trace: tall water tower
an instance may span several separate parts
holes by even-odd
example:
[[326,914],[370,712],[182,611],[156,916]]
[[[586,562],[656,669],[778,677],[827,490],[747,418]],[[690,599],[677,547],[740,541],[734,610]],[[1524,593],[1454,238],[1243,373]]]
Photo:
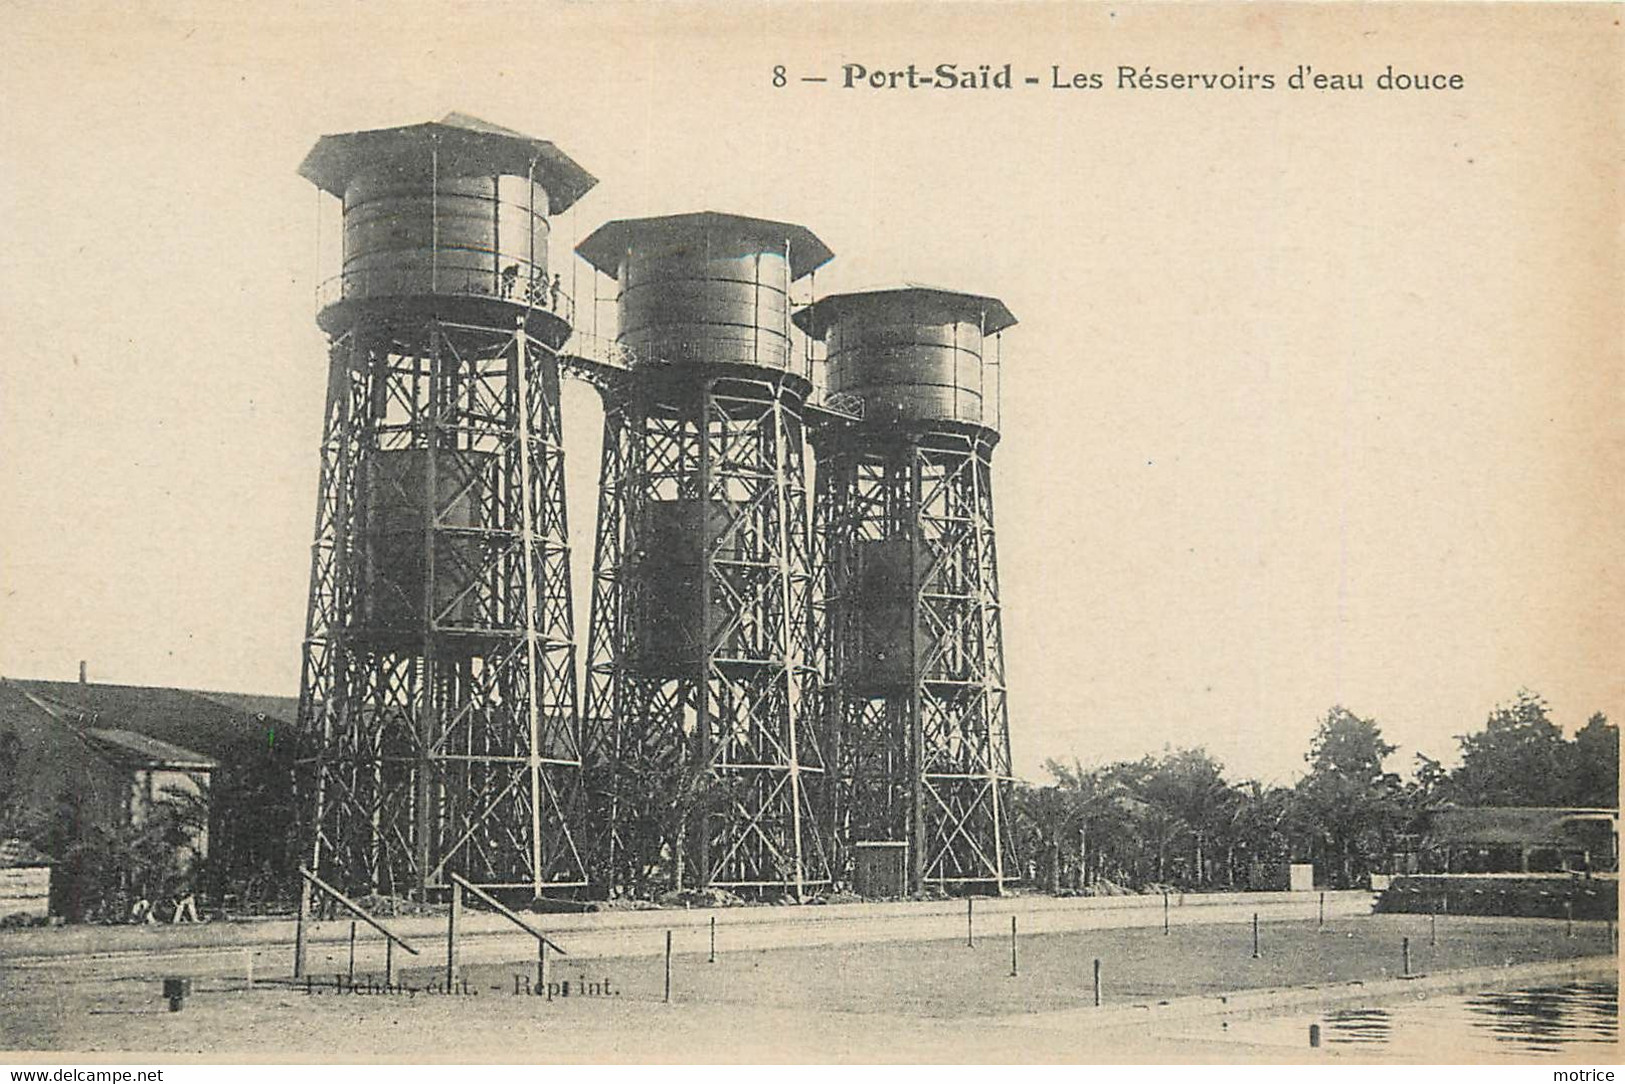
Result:
[[651,868],[666,867],[685,886],[718,886],[751,893],[800,893],[830,880],[821,815],[824,765],[818,732],[811,617],[810,529],[803,451],[808,381],[803,353],[791,348],[790,286],[832,257],[830,250],[804,227],[726,214],[699,213],[607,223],[577,246],[579,255],[618,284],[618,350],[632,371],[618,391],[607,392],[588,666],[587,716],[606,836],[598,853],[609,880],[636,884]]
[[549,215],[564,211],[597,182],[551,143],[455,114],[435,123],[322,137],[298,172],[343,205],[343,274],[323,286],[317,321],[330,338],[320,483],[299,711],[301,791],[312,868],[341,890],[423,896],[449,884],[449,873],[518,897],[585,885],[580,733],[572,626],[556,353],[571,333],[572,311],[549,264]]
[[798,325],[825,344],[827,383],[832,393],[862,397],[862,421],[821,426],[813,436],[817,456],[816,513],[823,577],[820,588],[829,674],[827,717],[837,752],[833,836],[846,844],[907,843],[909,888],[996,893],[1018,876],[1009,821],[1012,778],[995,545],[990,455],[998,439],[998,335],[1016,320],[998,299],[938,289],[910,287],[825,297],[795,314]]

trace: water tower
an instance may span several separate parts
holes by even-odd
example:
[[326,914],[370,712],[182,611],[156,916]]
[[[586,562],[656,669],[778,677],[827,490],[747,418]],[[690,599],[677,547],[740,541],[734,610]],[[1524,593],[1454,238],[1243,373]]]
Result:
[[607,223],[577,246],[582,258],[617,283],[618,352],[632,371],[617,391],[607,392],[588,666],[587,715],[603,823],[611,828],[598,852],[609,880],[634,884],[650,869],[665,867],[685,886],[716,886],[755,894],[800,893],[829,881],[825,842],[820,833],[824,763],[818,739],[804,422],[810,388],[803,351],[791,349],[790,286],[832,257],[829,249],[804,227],[725,214],[699,213]]
[[846,843],[907,843],[910,891],[934,887],[965,893],[1000,892],[1017,874],[1009,821],[1012,778],[995,549],[991,457],[998,435],[998,336],[1016,320],[998,299],[938,289],[912,287],[828,296],[795,314],[797,324],[825,345],[829,392],[862,397],[862,420],[821,426],[813,436],[817,456],[816,511],[822,574],[820,593],[829,682],[826,712],[835,750],[834,837]]
[[343,273],[323,287],[317,320],[329,337],[328,381],[299,716],[302,801],[312,868],[342,890],[424,897],[448,885],[450,872],[519,898],[584,885],[582,762],[573,641],[556,353],[571,333],[572,312],[549,263],[549,218],[573,204],[596,180],[552,144],[453,113],[440,122],[322,137],[298,172],[343,205]]

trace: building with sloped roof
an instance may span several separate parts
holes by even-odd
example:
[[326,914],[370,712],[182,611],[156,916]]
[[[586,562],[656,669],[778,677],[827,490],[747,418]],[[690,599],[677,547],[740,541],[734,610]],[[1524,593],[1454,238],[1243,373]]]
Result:
[[99,830],[110,833],[147,827],[161,807],[174,814],[169,827],[175,868],[197,868],[198,861],[209,857],[209,883],[191,886],[222,897],[257,871],[273,881],[280,868],[292,788],[278,744],[292,734],[296,701],[286,698],[153,687],[0,678],[0,790],[6,791],[14,823],[36,825],[62,848]]
[[47,709],[79,720],[85,725],[106,726],[133,732],[203,754],[218,762],[240,755],[245,748],[275,743],[278,730],[290,731],[297,714],[296,698],[196,691],[174,688],[4,678],[4,682]]
[[[8,734],[16,763],[12,784],[26,809],[45,810],[67,805],[106,828],[141,827],[150,821],[158,807],[166,803],[195,803],[207,807],[210,778],[219,765],[214,757],[132,728],[153,723],[138,708],[166,690],[133,690],[129,710],[118,699],[87,685],[84,699],[42,695],[40,687],[58,683],[0,681],[0,734]],[[200,824],[188,845],[198,858],[208,854],[207,829]],[[171,716],[161,728],[173,734],[179,729]]]

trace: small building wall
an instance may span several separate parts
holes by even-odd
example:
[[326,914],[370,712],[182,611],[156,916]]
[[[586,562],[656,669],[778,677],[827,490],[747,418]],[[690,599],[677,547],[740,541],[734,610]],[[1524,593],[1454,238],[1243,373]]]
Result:
[[901,897],[907,893],[908,845],[894,840],[854,843],[854,889],[858,895],[866,897],[889,898]]
[[30,867],[0,868],[0,923],[15,916],[44,919],[50,914],[51,869],[47,866]]
[[1446,807],[1426,813],[1421,863],[1427,872],[1479,874],[1504,873],[1552,873],[1617,869],[1617,810],[1534,807]]
[[[147,822],[155,808],[183,796],[187,796],[206,800],[210,773],[204,771],[157,768],[135,770],[131,779],[129,815],[131,825],[139,827]],[[208,831],[205,823],[192,831],[189,848],[196,857],[203,858],[208,855]]]
[[1396,875],[1378,899],[1376,910],[1380,913],[1437,913],[1449,915],[1485,915],[1602,920],[1618,917],[1618,880],[1610,877],[1583,878],[1570,875],[1533,875],[1509,874]]

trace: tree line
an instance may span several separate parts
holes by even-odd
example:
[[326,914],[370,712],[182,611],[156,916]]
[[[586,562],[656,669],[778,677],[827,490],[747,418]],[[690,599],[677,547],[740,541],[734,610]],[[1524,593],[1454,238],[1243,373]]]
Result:
[[1461,764],[1452,770],[1418,752],[1408,779],[1388,768],[1395,746],[1385,741],[1377,721],[1336,705],[1321,718],[1307,753],[1308,772],[1291,787],[1227,779],[1222,764],[1199,746],[1097,767],[1046,761],[1050,783],[1018,785],[1014,795],[1018,848],[1034,886],[1054,892],[1136,890],[1160,886],[1194,890],[1263,887],[1289,862],[1312,862],[1330,887],[1353,887],[1386,868],[1390,856],[1410,846],[1419,814],[1444,805],[1618,808],[1619,730],[1598,712],[1569,740],[1551,719],[1549,705],[1535,692],[1523,689],[1513,701],[1492,709],[1482,729],[1457,737]]
[[[1131,891],[1162,886],[1191,890],[1263,887],[1289,862],[1313,862],[1330,887],[1357,886],[1405,847],[1420,813],[1444,805],[1618,808],[1619,731],[1599,712],[1567,740],[1540,695],[1525,691],[1492,711],[1482,729],[1458,737],[1460,764],[1451,771],[1426,754],[1415,754],[1408,779],[1388,769],[1395,746],[1385,741],[1377,722],[1338,705],[1321,717],[1305,758],[1309,771],[1291,787],[1228,779],[1221,763],[1200,747],[1096,767],[1047,761],[1050,782],[1014,789],[1014,822],[1025,881],[1048,891]],[[293,888],[295,808],[291,761],[263,750],[221,769],[208,789],[162,795],[139,824],[106,824],[84,814],[83,795],[68,790],[51,810],[26,810],[20,804],[18,740],[0,734],[0,838],[22,836],[56,859],[52,909],[71,918],[121,918],[135,897],[159,900],[193,889],[237,912],[288,906]],[[624,841],[641,895],[686,885],[680,846],[695,818],[726,796],[712,782],[669,771],[627,777],[626,786],[643,794]],[[210,857],[200,864],[188,847],[207,829]]]

